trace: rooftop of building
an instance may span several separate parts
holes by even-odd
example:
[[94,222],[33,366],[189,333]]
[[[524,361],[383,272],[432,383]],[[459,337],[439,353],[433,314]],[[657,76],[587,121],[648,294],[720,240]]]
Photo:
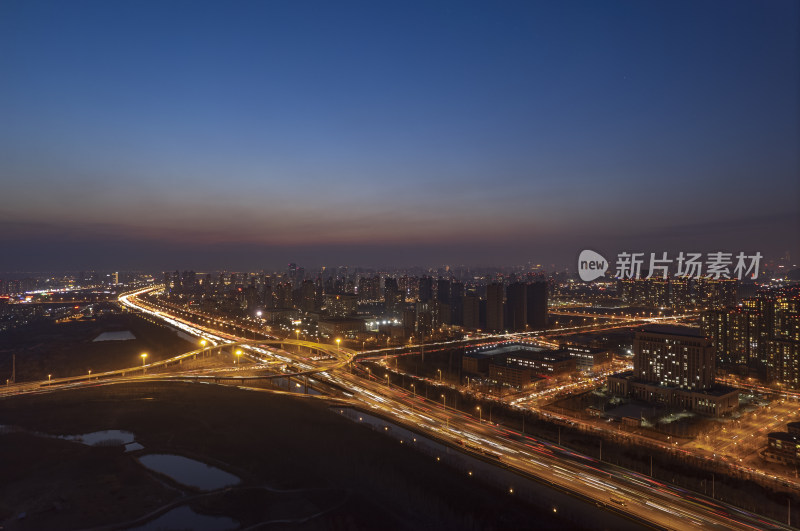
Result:
[[495,356],[494,354],[488,352],[482,351],[471,351],[464,353],[464,357],[480,359],[487,358],[491,358]]
[[724,396],[734,392],[738,392],[737,388],[719,384],[715,384],[711,387],[707,389],[695,389],[661,384],[656,382],[651,382],[635,377],[634,371],[624,371],[626,372],[617,373],[609,376],[609,378],[616,378],[625,379],[634,384],[645,385],[662,389],[672,389],[680,391],[684,391],[711,396],[716,397]]
[[717,397],[727,395],[734,392],[739,392],[738,388],[718,384],[714,384],[711,388],[704,390],[692,390],[693,392],[706,395],[713,396]]
[[479,347],[466,353],[466,355],[474,353],[482,353],[488,356],[495,356],[507,354],[517,351],[531,351],[533,352],[545,350],[544,348],[526,344],[518,343],[509,343],[511,344],[495,345],[490,345],[482,347]]
[[647,325],[641,328],[639,332],[647,333],[651,333],[669,335],[673,335],[696,338],[702,338],[704,337],[699,327],[692,327],[679,325],[659,324],[654,324],[652,325]]
[[591,347],[582,345],[566,344],[561,344],[558,349],[570,352],[578,352],[594,354],[605,352],[609,349],[597,347]]
[[526,371],[531,371],[530,376],[532,380],[540,380],[545,378],[537,375],[533,368],[528,366],[516,364],[517,363],[510,363],[505,359],[500,359],[494,358],[490,363],[491,366],[500,367],[517,370]]
[[521,349],[510,352],[505,358],[527,359],[536,360],[561,361],[570,360],[572,357],[567,349],[552,350],[542,350],[532,351],[525,349]]
[[531,368],[526,366],[522,366],[518,364],[514,363],[510,363],[504,358],[495,358],[491,360],[490,364],[497,367],[504,367],[518,369],[527,370],[531,370]]

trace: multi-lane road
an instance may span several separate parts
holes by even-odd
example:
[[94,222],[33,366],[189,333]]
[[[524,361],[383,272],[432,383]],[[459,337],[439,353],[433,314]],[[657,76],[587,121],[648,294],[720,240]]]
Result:
[[355,400],[401,424],[413,427],[415,431],[449,442],[455,447],[497,456],[504,465],[538,478],[561,489],[624,512],[630,517],[659,528],[672,529],[708,528],[713,529],[740,529],[789,528],[778,523],[701,495],[656,481],[650,478],[574,452],[559,445],[495,425],[448,407],[435,400],[427,400],[404,389],[385,385],[384,379],[368,374],[368,380],[350,373],[339,372],[322,376],[349,390]]

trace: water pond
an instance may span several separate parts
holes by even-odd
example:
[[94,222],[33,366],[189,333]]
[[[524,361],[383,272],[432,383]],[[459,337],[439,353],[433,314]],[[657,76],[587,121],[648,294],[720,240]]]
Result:
[[181,456],[166,454],[150,454],[139,457],[139,460],[146,468],[165,475],[183,485],[206,491],[211,491],[238,484],[240,480],[237,476],[201,462]]

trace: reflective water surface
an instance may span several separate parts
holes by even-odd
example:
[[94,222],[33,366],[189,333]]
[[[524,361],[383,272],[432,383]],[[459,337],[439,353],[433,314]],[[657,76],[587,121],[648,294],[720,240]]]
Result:
[[143,531],[180,530],[184,529],[202,531],[225,531],[239,528],[239,523],[228,517],[209,516],[196,513],[189,506],[182,506],[166,513],[142,526],[134,528],[130,531]]
[[238,484],[240,481],[238,477],[232,474],[198,461],[181,456],[166,454],[149,454],[139,458],[140,462],[147,468],[165,475],[181,484],[203,490],[214,490]]

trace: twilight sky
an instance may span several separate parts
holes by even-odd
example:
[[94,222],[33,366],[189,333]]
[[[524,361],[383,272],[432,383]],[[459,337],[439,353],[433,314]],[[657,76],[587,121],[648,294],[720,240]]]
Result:
[[570,263],[585,246],[611,254],[620,251],[740,251],[800,255],[799,109],[800,13],[796,0],[709,1],[395,2],[264,1],[254,2],[144,1],[116,2],[3,0],[0,13],[0,270],[274,268],[293,260],[304,265],[356,265]]

